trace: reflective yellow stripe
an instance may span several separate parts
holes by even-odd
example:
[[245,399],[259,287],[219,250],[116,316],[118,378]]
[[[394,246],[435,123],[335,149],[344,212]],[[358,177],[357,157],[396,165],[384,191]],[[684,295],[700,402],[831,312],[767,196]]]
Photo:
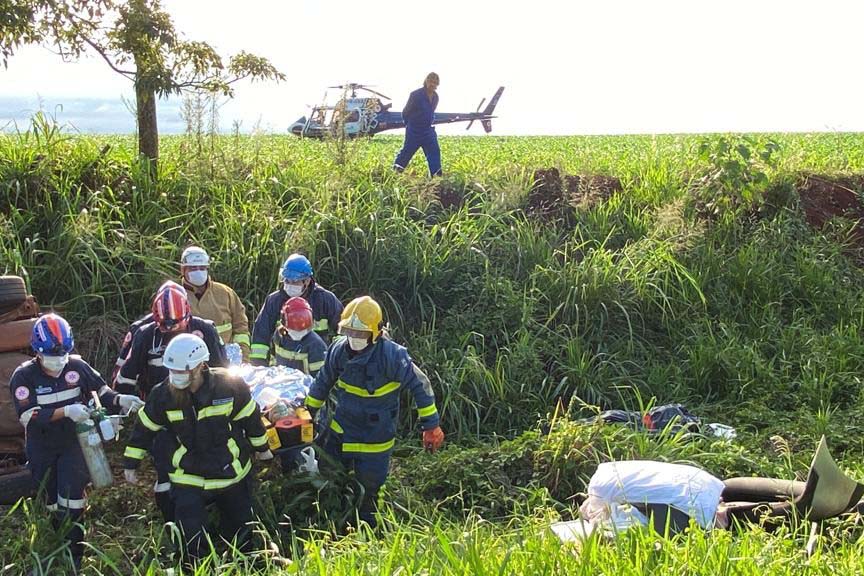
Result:
[[323,361],[312,363],[311,362],[308,366],[310,372],[319,370],[324,366],[325,362],[325,361],[321,360]]
[[233,399],[229,402],[218,406],[209,406],[202,409],[198,412],[197,420],[201,420],[209,417],[224,416],[229,416],[233,410]]
[[217,332],[221,334],[222,333],[231,330],[233,326],[231,322],[222,325],[216,326],[216,328]]
[[177,449],[174,454],[172,458],[172,463],[173,467],[177,469],[181,472],[180,463],[183,457],[188,451],[185,446],[181,444]]
[[235,468],[235,477],[227,479],[206,479],[200,476],[189,474],[179,471],[168,475],[172,483],[202,488],[206,490],[215,490],[225,488],[235,484],[242,480],[248,473],[251,469],[251,458],[244,467],[238,464]]
[[238,344],[243,345],[249,346],[251,341],[250,342],[250,337],[248,333],[243,333],[241,334],[233,334],[232,338],[233,342]]
[[275,345],[275,351],[277,355],[283,358],[290,360],[296,360],[301,361],[306,360],[309,354],[301,352],[297,352],[283,348],[279,345]]
[[165,428],[153,422],[150,418],[146,413],[144,409],[138,411],[139,419],[143,425],[152,431],[156,432]]
[[401,386],[401,382],[391,382],[386,384],[370,393],[367,389],[350,385],[341,380],[337,380],[337,386],[341,388],[347,392],[357,396],[368,398],[375,397],[381,397],[398,390]]
[[323,331],[327,331],[329,328],[329,323],[327,319],[321,319],[313,323],[313,330],[317,332]]
[[181,421],[185,418],[182,410],[170,410],[166,412],[167,417],[170,422],[174,422]]
[[266,434],[261,436],[250,436],[249,439],[250,442],[253,447],[260,447],[267,444],[267,439]]
[[254,400],[250,399],[250,401],[234,416],[233,420],[237,421],[242,419],[248,417],[253,414],[256,404]]
[[270,348],[266,345],[260,344],[252,344],[251,349],[250,358],[262,359],[266,359]]
[[331,419],[330,426],[331,429],[336,432],[341,434],[344,433],[344,429],[341,426],[335,419]]
[[310,407],[315,408],[321,408],[324,404],[324,400],[320,400],[315,398],[310,395],[306,397],[305,404]]
[[124,456],[127,457],[138,460],[142,460],[145,456],[147,452],[145,450],[137,448],[131,446],[127,446],[124,452]]
[[240,452],[239,448],[236,443],[236,442],[233,438],[229,438],[227,445],[228,449],[232,456],[235,460],[239,458]]
[[422,408],[418,408],[417,412],[419,417],[427,417],[437,413],[437,409],[434,403],[432,405]]
[[368,453],[378,453],[385,452],[393,448],[396,439],[392,439],[387,442],[374,444],[372,443],[343,443],[342,448],[343,452]]

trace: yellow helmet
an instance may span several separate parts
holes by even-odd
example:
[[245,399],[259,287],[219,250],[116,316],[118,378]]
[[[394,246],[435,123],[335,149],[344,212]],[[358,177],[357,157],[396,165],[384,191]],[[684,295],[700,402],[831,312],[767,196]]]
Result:
[[375,300],[368,296],[363,296],[354,299],[344,308],[339,325],[339,334],[347,336],[363,338],[371,334],[372,342],[376,341],[380,335],[383,322],[383,317],[381,308]]

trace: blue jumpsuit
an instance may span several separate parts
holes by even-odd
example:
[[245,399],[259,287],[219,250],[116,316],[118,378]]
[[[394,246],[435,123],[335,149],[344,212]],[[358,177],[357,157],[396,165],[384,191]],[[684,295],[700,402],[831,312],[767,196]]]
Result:
[[[252,341],[250,357],[250,364],[257,366],[268,366],[269,362],[270,343],[276,329],[281,323],[281,308],[290,297],[281,289],[270,294],[267,298],[255,321],[252,333]],[[309,303],[313,313],[313,324],[312,328],[327,344],[330,340],[330,334],[337,333],[339,320],[344,307],[342,303],[333,293],[317,284],[313,280],[306,292],[301,296]]]
[[324,366],[318,374],[306,399],[306,406],[315,411],[323,406],[331,391],[335,391],[336,407],[322,447],[347,468],[355,471],[357,478],[366,490],[360,510],[360,518],[373,526],[378,492],[388,476],[390,459],[395,440],[400,404],[400,389],[407,388],[414,398],[422,428],[428,430],[439,426],[439,418],[431,385],[427,377],[413,362],[405,348],[385,338],[379,338],[376,342],[360,352],[351,351],[346,339],[336,341],[328,351]]
[[273,345],[272,352],[278,366],[286,366],[300,371],[311,376],[315,377],[324,364],[327,346],[319,335],[311,331],[298,341],[293,340],[287,333],[277,329],[274,334],[272,341]]
[[102,376],[77,355],[71,355],[68,363],[57,377],[50,376],[44,372],[36,359],[25,362],[16,369],[10,380],[10,387],[17,414],[26,431],[26,448],[30,469],[35,482],[44,490],[44,497],[49,510],[56,512],[60,522],[68,517],[73,523],[68,536],[73,559],[79,564],[83,553],[83,530],[79,522],[86,504],[85,489],[90,479],[72,420],[65,418],[52,422],[51,418],[55,410],[74,403],[88,404],[92,396],[91,392],[97,392],[104,406],[113,408],[116,395],[107,385]]
[[441,175],[441,165],[440,150],[435,129],[432,125],[439,98],[437,93],[433,93],[431,100],[427,95],[425,86],[411,93],[402,114],[406,127],[405,141],[394,162],[394,167],[398,170],[403,170],[407,167],[417,150],[422,147],[427,160],[430,176]]

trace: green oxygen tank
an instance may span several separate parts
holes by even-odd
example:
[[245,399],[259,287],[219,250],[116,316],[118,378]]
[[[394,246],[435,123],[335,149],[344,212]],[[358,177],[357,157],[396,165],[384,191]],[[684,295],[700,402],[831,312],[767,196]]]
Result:
[[90,419],[76,425],[76,433],[90,476],[91,482],[95,488],[105,488],[112,484],[113,479],[109,464],[102,445],[102,441],[96,426]]

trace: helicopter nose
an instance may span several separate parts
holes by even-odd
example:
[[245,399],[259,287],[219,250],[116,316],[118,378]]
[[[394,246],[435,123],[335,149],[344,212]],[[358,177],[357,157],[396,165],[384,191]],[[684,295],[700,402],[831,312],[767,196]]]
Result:
[[289,129],[290,132],[296,135],[300,135],[307,121],[305,116],[299,119],[292,124]]

